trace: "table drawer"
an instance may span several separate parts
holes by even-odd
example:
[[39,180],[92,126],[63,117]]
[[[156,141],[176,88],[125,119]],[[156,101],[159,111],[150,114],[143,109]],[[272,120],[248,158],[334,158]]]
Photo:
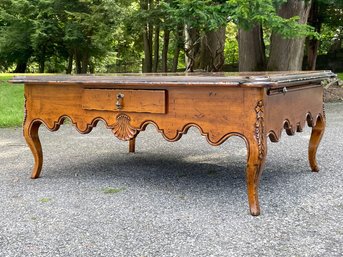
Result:
[[159,113],[163,114],[166,113],[166,90],[132,90],[124,89],[126,90],[118,89],[84,89],[82,95],[82,108],[88,110],[118,111],[132,112],[145,113]]

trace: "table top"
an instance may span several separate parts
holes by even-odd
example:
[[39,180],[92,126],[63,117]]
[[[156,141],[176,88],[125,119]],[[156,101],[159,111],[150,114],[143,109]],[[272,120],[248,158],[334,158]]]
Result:
[[323,80],[336,77],[336,75],[330,71],[294,71],[292,72],[260,72],[238,73],[223,73],[225,72],[215,73],[196,72],[188,73],[127,73],[87,75],[48,75],[16,76],[9,81],[13,83],[38,84],[79,84],[92,85],[107,84],[145,86],[167,85],[178,86],[206,86],[243,87],[258,87],[275,88],[297,84],[319,83]]

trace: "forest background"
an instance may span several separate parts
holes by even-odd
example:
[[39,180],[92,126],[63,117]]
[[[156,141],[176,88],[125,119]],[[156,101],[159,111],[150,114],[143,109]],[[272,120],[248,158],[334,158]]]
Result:
[[323,69],[343,70],[343,52],[342,48],[343,30],[343,0],[230,0],[226,1],[196,0],[141,0],[137,1],[115,0],[0,0],[0,72],[29,73],[97,73],[120,72],[166,72],[203,70],[208,71],[239,71],[280,70]]

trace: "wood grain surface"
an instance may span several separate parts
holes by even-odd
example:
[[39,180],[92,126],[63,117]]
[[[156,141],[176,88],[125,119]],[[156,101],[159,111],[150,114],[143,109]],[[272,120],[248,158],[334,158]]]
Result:
[[[43,163],[43,153],[38,134],[39,125],[43,124],[51,131],[57,131],[65,118],[69,118],[80,133],[89,133],[102,120],[118,139],[129,141],[129,152],[135,152],[135,138],[149,124],[153,124],[167,141],[178,141],[192,126],[196,127],[212,146],[220,145],[232,136],[242,137],[248,149],[246,175],[249,207],[252,215],[259,215],[258,186],[267,155],[267,137],[273,142],[279,141],[284,128],[289,136],[301,131],[306,123],[313,129],[309,145],[309,163],[313,171],[319,170],[316,160],[316,152],[325,128],[325,115],[323,107],[323,89],[320,82],[325,76],[333,76],[328,72],[308,73],[288,73],[283,76],[279,73],[264,81],[255,79],[262,74],[257,74],[244,85],[235,77],[227,77],[230,85],[223,83],[223,76],[192,76],[188,77],[176,76],[128,76],[136,79],[122,83],[126,76],[112,76],[120,80],[97,81],[98,77],[83,78],[63,79],[57,80],[34,78],[25,81],[25,108],[24,135],[35,159],[35,164],[31,178],[39,178]],[[175,78],[181,78],[176,84],[171,83]]]

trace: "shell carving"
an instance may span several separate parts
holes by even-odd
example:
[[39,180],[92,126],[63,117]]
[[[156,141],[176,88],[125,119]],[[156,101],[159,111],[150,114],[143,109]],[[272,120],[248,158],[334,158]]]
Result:
[[113,129],[112,130],[115,136],[119,139],[125,141],[127,141],[135,137],[137,133],[137,129],[136,129],[130,125],[130,121],[131,121],[130,117],[125,114],[120,114],[116,117],[116,121],[118,121],[113,125]]

